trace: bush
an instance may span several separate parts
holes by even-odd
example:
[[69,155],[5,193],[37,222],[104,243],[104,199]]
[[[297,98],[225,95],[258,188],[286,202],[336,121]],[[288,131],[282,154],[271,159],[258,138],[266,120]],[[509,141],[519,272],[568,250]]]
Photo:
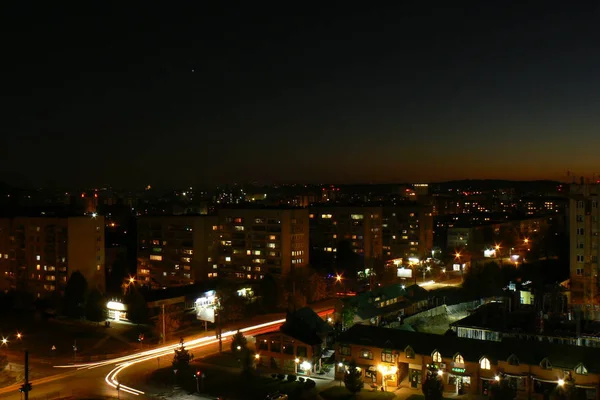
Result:
[[316,383],[312,380],[307,378],[305,383],[305,387],[307,390],[314,389],[316,387]]
[[287,380],[290,382],[292,382],[296,381],[296,376],[291,374],[290,374],[287,376]]
[[298,380],[299,382],[304,383],[305,382],[305,378],[301,377],[299,377]]
[[277,374],[273,373],[272,375],[271,373],[271,377],[274,379],[277,379]]
[[321,374],[326,374],[330,372],[331,370],[331,366],[326,364],[323,364],[321,368]]
[[279,380],[283,380],[285,379],[285,375],[281,374],[278,374],[277,377]]

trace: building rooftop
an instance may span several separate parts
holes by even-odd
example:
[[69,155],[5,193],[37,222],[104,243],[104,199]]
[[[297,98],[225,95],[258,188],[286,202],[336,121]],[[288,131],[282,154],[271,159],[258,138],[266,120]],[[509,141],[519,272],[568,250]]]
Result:
[[318,315],[309,307],[304,307],[287,315],[285,323],[281,326],[280,331],[285,334],[309,345],[318,345],[322,343],[323,337],[332,331],[332,327]]
[[[386,314],[397,309],[401,309],[412,302],[427,298],[428,294],[427,290],[417,285],[413,285],[406,287],[400,284],[395,284],[382,287],[378,287],[371,291],[360,293],[353,297],[347,297],[342,300],[345,307],[352,307],[356,309],[357,315],[363,319],[368,319],[382,314]],[[404,300],[382,307],[378,307],[378,303],[388,300],[402,298]]]
[[594,348],[554,344],[532,341],[505,340],[501,342],[496,342],[462,338],[446,335],[427,334],[365,325],[355,325],[347,331],[341,334],[338,339],[339,343],[404,351],[409,345],[417,354],[428,355],[437,350],[444,358],[451,359],[459,352],[467,362],[479,362],[482,357],[486,357],[493,363],[508,360],[513,354],[521,364],[538,365],[546,358],[554,368],[573,369],[581,363],[591,372],[600,373],[600,348]]

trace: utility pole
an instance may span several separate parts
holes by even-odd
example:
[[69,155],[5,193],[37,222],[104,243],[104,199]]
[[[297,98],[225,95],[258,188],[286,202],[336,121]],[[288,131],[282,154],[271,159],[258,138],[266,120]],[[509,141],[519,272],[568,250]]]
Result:
[[32,390],[32,386],[29,382],[29,365],[28,352],[29,351],[25,350],[24,355],[24,384],[21,386],[20,391],[25,394],[24,395],[24,399],[27,400],[29,399],[28,393]]
[[165,306],[166,305],[162,304],[162,330],[163,342],[163,346],[166,342],[166,331],[165,312]]

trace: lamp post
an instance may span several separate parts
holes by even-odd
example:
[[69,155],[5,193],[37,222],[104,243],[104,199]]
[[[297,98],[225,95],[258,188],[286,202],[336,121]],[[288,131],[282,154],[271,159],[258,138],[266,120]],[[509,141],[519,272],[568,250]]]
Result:
[[298,370],[298,365],[300,361],[297,357],[294,361],[295,363],[295,373],[297,376]]
[[[342,385],[343,377],[345,372],[346,371],[342,370],[342,374],[340,378],[340,388]],[[339,364],[338,362],[338,368],[341,369],[345,366],[344,365],[341,361]]]

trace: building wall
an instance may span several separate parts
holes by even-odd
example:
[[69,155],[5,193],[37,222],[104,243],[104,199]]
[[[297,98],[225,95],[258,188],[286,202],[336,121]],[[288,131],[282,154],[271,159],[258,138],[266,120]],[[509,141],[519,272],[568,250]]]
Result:
[[594,184],[574,185],[570,189],[569,217],[570,255],[571,303],[577,306],[587,305],[597,310],[600,291],[598,287],[598,249],[600,241],[600,213],[598,208],[600,185]]
[[0,219],[0,287],[4,290],[23,290],[41,298],[56,291],[62,292],[71,273],[78,270],[85,276],[90,287],[96,286],[103,292],[105,288],[104,223],[104,217],[81,216],[64,218],[44,217],[21,217]]
[[94,217],[72,217],[68,218],[68,276],[76,271],[81,272],[86,279],[90,288],[96,287],[103,293],[106,287],[105,262],[105,247],[104,234],[105,224],[104,217],[100,216]]
[[219,210],[218,215],[219,223],[218,264],[219,275],[235,279],[254,280],[262,279],[268,273],[279,275],[289,273],[292,266],[301,268],[307,266],[309,261],[309,226],[308,211],[304,209],[274,208],[227,208]]
[[[305,361],[309,362],[313,365],[313,347],[279,332],[275,332],[267,334],[256,336],[256,352],[259,356],[257,363],[258,368],[265,368],[288,374],[304,373],[296,366]],[[275,347],[279,342],[279,349]],[[298,364],[294,361],[298,359]]]
[[406,258],[423,258],[429,255],[433,245],[433,207],[428,205],[416,204],[388,207],[383,207],[383,220],[382,224],[383,238],[383,255],[385,259]]
[[[401,350],[388,350],[370,346],[346,345],[342,344],[337,347],[338,359],[344,366],[336,366],[336,379],[343,379],[343,375],[350,360],[355,360],[362,373],[365,384],[383,385],[383,376],[380,370],[381,366],[397,368],[397,374],[387,377],[385,385],[391,387],[399,386],[412,388],[421,393],[422,384],[425,380],[429,365],[434,365],[441,371],[445,392],[458,393],[461,386],[463,395],[488,395],[487,386],[498,375],[503,374],[517,386],[517,399],[544,399],[543,393],[536,393],[536,386],[545,385],[551,389],[556,389],[559,379],[564,379],[568,373],[573,375],[577,386],[582,387],[589,386],[593,391],[590,398],[598,398],[597,388],[600,378],[600,374],[591,373],[583,375],[559,367],[543,368],[539,365],[530,365],[519,362],[510,364],[508,360],[494,360],[482,355],[478,361],[460,360],[458,350],[452,357],[436,355],[436,349],[430,354],[411,354],[410,346]],[[483,359],[490,361],[488,366]]]
[[217,276],[212,272],[216,257],[214,243],[218,235],[218,221],[216,217],[208,216],[151,216],[139,218],[138,223],[138,279],[145,284],[154,287],[164,287],[184,285],[207,280]]
[[364,256],[366,261],[371,257],[381,259],[383,255],[382,228],[383,208],[381,207],[319,206],[310,208],[310,220],[311,246],[316,249],[328,252],[333,252],[341,241],[345,240],[350,242],[355,252]]

